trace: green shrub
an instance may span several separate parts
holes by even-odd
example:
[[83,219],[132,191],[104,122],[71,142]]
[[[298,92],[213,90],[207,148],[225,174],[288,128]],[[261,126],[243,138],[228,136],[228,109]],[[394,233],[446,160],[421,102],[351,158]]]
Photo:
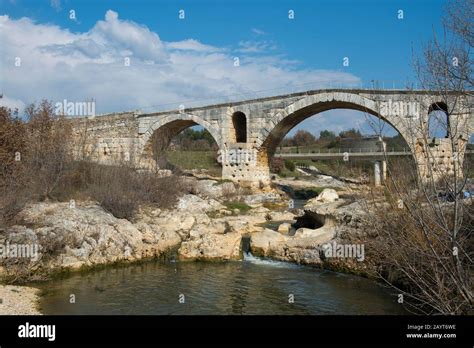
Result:
[[245,213],[251,209],[251,207],[245,203],[241,202],[237,202],[233,201],[234,202],[227,202],[223,204],[230,210],[238,209],[240,212],[241,213]]
[[285,167],[290,171],[292,172],[295,171],[296,167],[293,161],[287,160],[285,160],[284,163]]

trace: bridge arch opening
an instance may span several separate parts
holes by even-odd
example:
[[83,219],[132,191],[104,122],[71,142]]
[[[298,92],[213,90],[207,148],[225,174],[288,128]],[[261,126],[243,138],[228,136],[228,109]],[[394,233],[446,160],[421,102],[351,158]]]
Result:
[[448,112],[448,105],[444,102],[437,102],[430,105],[428,112],[427,136],[431,139],[436,138],[448,138],[450,134],[449,130],[450,128]]
[[247,141],[247,118],[245,114],[242,112],[238,111],[233,113],[232,118],[232,122],[234,133],[235,142],[238,143],[246,143]]
[[[403,162],[403,165],[413,166],[413,158],[411,154],[410,147],[401,133],[387,120],[381,116],[374,110],[359,104],[332,100],[309,105],[294,111],[282,119],[267,136],[262,143],[258,158],[262,164],[269,166],[271,172],[283,166],[286,175],[290,172],[296,173],[292,168],[305,166],[307,168],[313,166],[331,175],[349,177],[353,175],[362,175],[370,181],[374,178],[374,163],[385,159],[383,154],[385,150],[390,156],[392,163]],[[349,160],[344,161],[344,155],[347,151]],[[279,158],[280,163],[274,166],[274,161]],[[400,153],[399,158],[389,153]],[[291,154],[281,156],[285,151]],[[297,152],[303,156],[291,155]],[[326,157],[320,153],[330,153]],[[288,160],[294,163],[287,166]],[[307,159],[302,155],[308,154]]]
[[146,155],[151,157],[152,161],[152,165],[159,169],[166,169],[180,173],[194,171],[219,177],[221,176],[221,165],[217,162],[219,148],[218,141],[215,137],[215,132],[208,131],[208,128],[191,119],[186,120],[178,119],[163,124],[156,128],[153,132],[146,147]]

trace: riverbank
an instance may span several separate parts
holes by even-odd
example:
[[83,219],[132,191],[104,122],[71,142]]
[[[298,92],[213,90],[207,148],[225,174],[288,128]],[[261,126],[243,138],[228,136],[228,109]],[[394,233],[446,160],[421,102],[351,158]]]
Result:
[[40,315],[42,314],[39,309],[40,294],[40,290],[32,287],[8,285],[0,285],[0,315]]
[[[334,189],[322,189],[319,196],[307,202],[303,209],[292,209],[287,195],[279,189],[272,189],[265,192],[242,192],[232,183],[213,180],[197,180],[195,194],[187,194],[180,198],[175,208],[167,210],[143,206],[133,220],[118,219],[93,202],[76,202],[72,207],[70,203],[52,202],[42,202],[29,205],[19,215],[19,222],[0,237],[0,243],[11,243],[39,245],[37,257],[29,262],[6,263],[0,267],[0,276],[5,281],[25,282],[49,279],[58,274],[89,270],[116,264],[132,264],[151,260],[204,261],[219,261],[242,260],[245,250],[264,258],[336,270],[368,277],[370,273],[366,268],[348,260],[326,258],[321,246],[330,241],[341,242],[346,236],[361,230],[363,212],[360,205],[353,201],[348,193],[339,189],[340,196]],[[275,225],[276,229],[268,228],[269,223]]]

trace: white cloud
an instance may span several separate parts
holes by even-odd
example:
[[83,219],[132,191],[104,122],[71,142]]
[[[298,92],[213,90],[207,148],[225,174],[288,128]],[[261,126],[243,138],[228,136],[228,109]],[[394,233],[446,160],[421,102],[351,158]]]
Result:
[[0,98],[0,106],[4,106],[11,109],[12,110],[17,110],[15,109],[22,110],[26,107],[25,103],[20,100],[10,98],[6,96],[2,96],[2,98]]
[[249,53],[256,53],[274,50],[278,47],[276,44],[270,41],[240,41],[239,43],[239,47],[238,51],[240,52]]
[[170,49],[181,50],[186,50],[200,52],[217,52],[222,50],[218,48],[210,45],[205,45],[194,39],[188,39],[182,41],[166,43],[166,47]]
[[[0,91],[6,99],[15,101],[20,106],[46,98],[54,102],[60,100],[81,101],[93,98],[96,102],[96,109],[98,113],[139,109],[146,111],[175,108],[180,104],[191,106],[198,103],[202,105],[225,101],[224,96],[232,96],[231,100],[262,97],[254,91],[267,91],[266,95],[281,94],[299,89],[312,89],[337,84],[343,85],[357,85],[360,79],[346,72],[308,69],[302,69],[301,64],[284,56],[270,55],[252,50],[250,44],[242,44],[233,50],[239,50],[240,67],[234,66],[234,55],[230,47],[215,47],[190,38],[174,42],[166,42],[148,28],[134,22],[120,19],[116,12],[108,10],[104,20],[99,21],[86,33],[72,33],[68,30],[54,25],[36,23],[28,18],[12,19],[7,16],[0,16],[0,62],[2,69]],[[21,58],[21,66],[15,68],[15,57]],[[272,49],[273,43],[263,43],[265,50]],[[124,66],[125,58],[130,58],[130,66]]]
[[163,44],[159,37],[156,33],[150,31],[147,27],[139,25],[133,22],[118,19],[118,13],[108,9],[105,16],[105,21],[98,21],[88,34],[90,38],[99,44],[101,44],[106,48],[115,50],[122,53],[129,52],[133,53],[133,56],[142,59],[160,61],[166,60],[168,56]]
[[268,34],[264,31],[257,28],[252,28],[251,31],[256,34],[259,35],[265,35]]
[[60,11],[61,9],[61,0],[51,0],[50,3],[51,7],[57,11]]

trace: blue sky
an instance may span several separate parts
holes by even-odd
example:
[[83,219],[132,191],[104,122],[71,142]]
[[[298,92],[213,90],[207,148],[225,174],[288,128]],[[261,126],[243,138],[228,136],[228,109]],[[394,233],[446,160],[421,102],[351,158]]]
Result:
[[[441,31],[441,21],[445,0],[368,0],[214,1],[91,1],[54,0],[49,1],[0,0],[1,91],[4,95],[3,103],[19,107],[41,99],[81,101],[94,98],[99,113],[137,109],[148,111],[174,108],[183,103],[187,106],[279,94],[292,91],[334,86],[370,86],[371,81],[378,81],[379,86],[403,88],[408,81],[416,82],[412,67],[413,55],[420,52],[422,44]],[[338,131],[351,125],[361,127],[354,119],[358,117],[353,111],[330,111],[304,126],[317,134],[323,126]],[[69,10],[75,10],[76,20],[69,19]],[[128,57],[132,66],[123,67],[123,60]],[[185,19],[178,19],[179,10],[184,10]],[[294,10],[294,19],[288,19],[288,10]],[[13,65],[17,57],[21,58],[21,67]],[[343,66],[344,57],[349,58],[349,66]],[[399,19],[399,10],[403,10],[403,19]],[[236,56],[240,65],[234,66]]]

